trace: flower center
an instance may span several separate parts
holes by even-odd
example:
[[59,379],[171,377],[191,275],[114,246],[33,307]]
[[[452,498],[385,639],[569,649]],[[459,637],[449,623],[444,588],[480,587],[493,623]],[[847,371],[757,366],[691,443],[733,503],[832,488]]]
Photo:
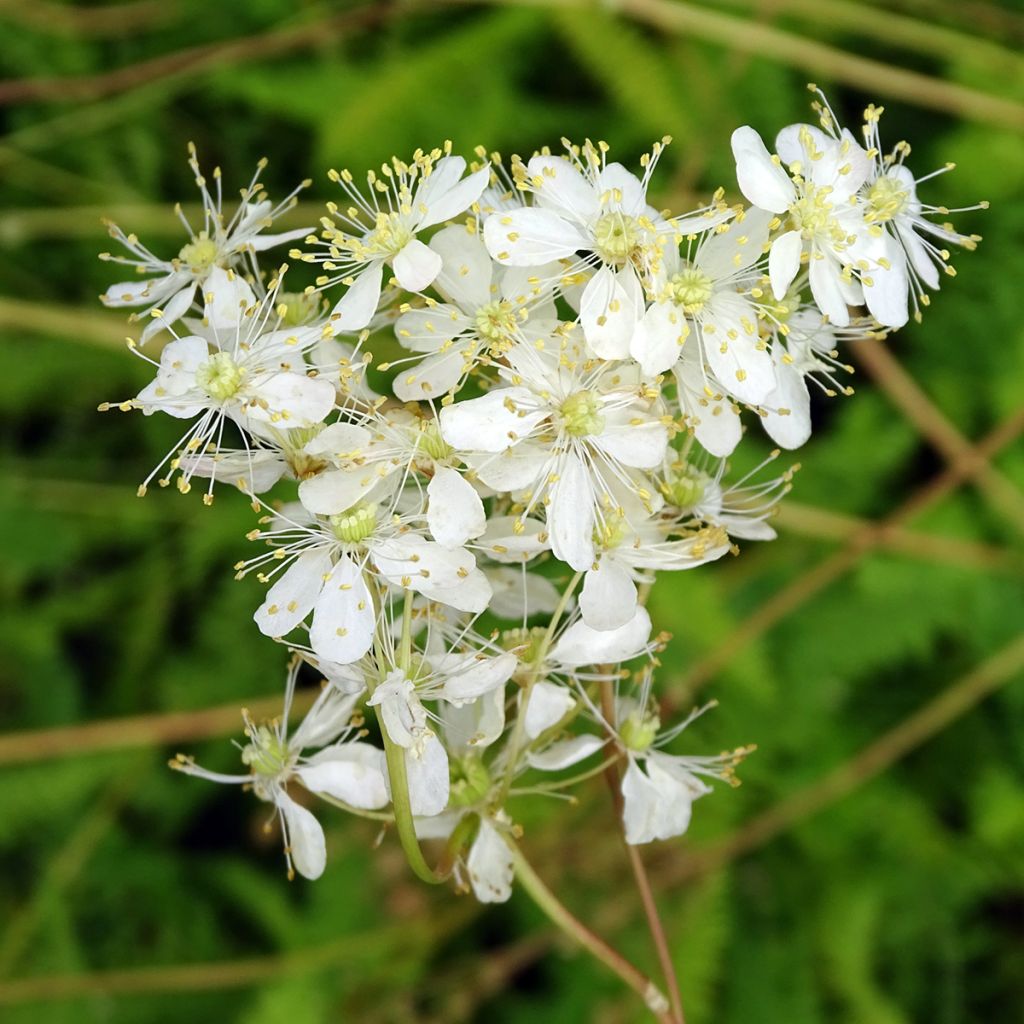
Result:
[[376,220],[376,226],[365,238],[365,248],[380,255],[394,256],[414,237],[413,233],[405,224],[400,214],[396,212],[378,212]]
[[606,551],[611,550],[620,546],[629,532],[625,517],[621,515],[611,515],[604,522],[595,527],[593,537],[596,548]]
[[804,182],[801,188],[801,195],[789,208],[790,221],[793,230],[800,231],[805,239],[809,240],[821,234],[834,234],[838,231],[840,238],[843,234],[833,215],[833,206],[829,199],[832,189],[828,187],[817,187],[808,182]]
[[225,352],[218,352],[196,370],[196,384],[210,397],[221,402],[230,399],[238,392],[245,374],[245,370],[235,362],[231,355]]
[[418,432],[417,447],[420,452],[434,462],[446,460],[452,453],[454,449],[446,443],[441,435],[437,422],[431,422]]
[[215,264],[218,254],[218,247],[215,241],[209,238],[207,232],[203,231],[189,243],[182,247],[179,253],[179,259],[187,265],[190,270],[197,274],[202,274],[209,270]]
[[490,790],[491,780],[488,770],[477,755],[470,754],[460,759],[450,761],[450,776],[451,780],[450,799],[453,806],[465,807],[473,805],[483,799]]
[[263,777],[277,777],[286,771],[291,762],[291,754],[286,743],[269,726],[261,726],[251,734],[251,742],[242,749],[242,760],[252,771],[255,775]]
[[620,740],[627,749],[636,753],[641,753],[650,748],[657,736],[660,726],[660,721],[657,715],[633,710],[622,725],[619,731]]
[[665,480],[661,487],[662,492],[669,503],[680,509],[689,509],[696,505],[704,496],[709,479],[705,473],[695,467],[687,465],[679,472],[673,472]]
[[[800,308],[801,300],[799,289],[792,287],[781,300],[762,301],[762,306],[768,318],[781,325],[787,324],[793,314]],[[771,296],[770,291],[767,296]]]
[[601,215],[594,227],[594,250],[605,263],[621,266],[630,261],[640,247],[642,229],[637,219],[631,216],[617,212]]
[[357,544],[363,542],[373,534],[376,524],[377,507],[367,503],[361,503],[341,513],[331,516],[329,520],[333,533],[339,541],[350,544]]
[[867,208],[865,220],[876,223],[886,222],[899,215],[907,206],[910,196],[903,183],[894,177],[886,175],[878,178],[869,189],[866,196]]
[[532,673],[540,652],[547,630],[541,626],[532,628],[516,628],[502,632],[500,640],[501,646],[508,651],[515,651],[518,659],[517,667],[512,679],[520,685],[524,685]]
[[600,411],[601,406],[597,395],[590,391],[581,391],[569,396],[561,405],[560,412],[563,419],[563,429],[573,437],[583,437],[601,433],[604,428],[604,419]]
[[493,343],[499,343],[508,339],[517,326],[517,319],[511,305],[508,301],[494,301],[483,306],[477,311],[475,322],[476,329],[481,338]]
[[673,276],[669,283],[673,300],[683,308],[684,312],[692,314],[699,313],[710,298],[713,291],[713,283],[711,278],[698,267],[691,265],[686,267],[677,274]]
[[322,298],[318,292],[307,295],[301,292],[280,293],[278,305],[279,310],[283,308],[282,326],[299,326],[307,324],[316,318],[320,311]]

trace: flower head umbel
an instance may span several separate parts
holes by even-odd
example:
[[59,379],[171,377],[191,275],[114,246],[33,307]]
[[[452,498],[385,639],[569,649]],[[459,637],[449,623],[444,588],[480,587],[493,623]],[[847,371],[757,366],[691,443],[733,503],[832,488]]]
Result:
[[[110,287],[106,302],[143,309],[173,338],[154,359],[151,383],[118,407],[188,421],[186,433],[149,478],[187,490],[193,477],[228,481],[244,492],[261,517],[247,538],[266,547],[234,565],[238,579],[254,576],[267,588],[253,599],[255,625],[328,680],[301,725],[288,731],[299,661],[291,664],[282,718],[260,725],[245,715],[244,774],[218,774],[179,756],[173,767],[189,774],[250,787],[281,821],[290,869],[312,879],[325,869],[324,832],[302,796],[384,822],[421,879],[451,879],[485,903],[507,900],[517,877],[536,899],[540,883],[519,849],[529,799],[562,798],[602,773],[619,781],[624,837],[632,845],[681,835],[715,779],[733,782],[733,768],[751,747],[705,758],[676,749],[703,708],[675,725],[665,721],[652,687],[668,636],[655,628],[644,602],[663,572],[705,571],[749,541],[773,540],[772,518],[797,466],[767,471],[781,451],[735,478],[726,463],[754,421],[782,448],[797,449],[812,434],[810,385],[826,396],[851,393],[845,347],[886,335],[926,305],[954,244],[973,249],[978,237],[959,234],[919,197],[906,142],[882,152],[878,107],[868,107],[862,145],[816,92],[817,124],[791,124],[777,133],[773,155],[749,125],[731,136],[739,187],[751,207],[726,205],[720,188],[705,207],[679,214],[656,207],[654,171],[665,152],[664,138],[630,171],[591,142],[508,162],[480,147],[472,166],[446,146],[371,170],[362,189],[348,170],[328,175],[344,195],[295,257],[316,267],[315,284],[292,294],[257,262],[261,250],[288,237],[263,233],[294,198],[272,207],[255,177],[234,215],[223,214],[218,171],[209,188],[191,154],[205,214],[175,258],[164,261],[116,228],[142,278]],[[436,868],[419,841],[443,843]],[[378,344],[392,348],[382,363],[372,353]]]
[[230,271],[249,276],[258,287],[260,281],[255,258],[257,253],[308,234],[309,227],[273,235],[263,233],[284,213],[296,205],[298,192],[311,183],[306,180],[276,205],[269,199],[259,179],[267,161],[261,160],[249,185],[241,191],[240,204],[229,218],[223,210],[222,176],[219,166],[213,170],[213,191],[200,169],[194,144],[188,145],[189,161],[202,201],[202,226],[195,228],[178,205],[175,210],[190,238],[173,258],[162,258],[155,255],[133,234],[127,234],[115,224],[108,224],[110,235],[129,251],[127,256],[102,253],[100,259],[132,267],[137,275],[135,279],[111,285],[100,299],[109,307],[146,307],[143,313],[132,317],[151,317],[141,335],[140,344],[160,330],[168,328],[190,311],[197,298],[201,303],[207,281],[215,270]]

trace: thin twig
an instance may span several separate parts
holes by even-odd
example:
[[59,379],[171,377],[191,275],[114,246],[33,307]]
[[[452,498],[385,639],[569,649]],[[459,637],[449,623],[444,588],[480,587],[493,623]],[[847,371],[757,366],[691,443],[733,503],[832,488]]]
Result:
[[[281,696],[258,698],[205,709],[115,718],[64,727],[0,734],[0,764],[9,764],[195,741],[225,735],[241,729],[240,707],[246,706],[255,720],[269,718],[280,713]],[[294,713],[300,714],[308,710],[316,696],[315,691],[303,690],[296,694],[292,707]]]
[[[863,364],[885,394],[947,460],[968,459],[974,456],[972,445],[938,407],[934,404],[916,381],[904,369],[886,346],[876,341],[866,339],[851,348],[854,357]],[[998,511],[1018,532],[1024,534],[1024,494],[987,462],[982,462],[972,476],[974,482],[994,510]]]
[[512,846],[516,877],[522,888],[553,923],[607,967],[639,995],[661,1024],[675,1024],[668,1001],[651,979],[645,975],[571,913],[536,873],[517,846]]
[[904,502],[878,524],[853,535],[844,548],[830,556],[772,596],[686,672],[676,685],[678,700],[687,704],[695,691],[707,683],[728,664],[735,654],[849,570],[878,545],[879,530],[901,525],[938,502],[979,471],[996,452],[1017,438],[1024,429],[1024,408],[1008,419],[963,457],[955,460],[938,476]]
[[[769,25],[672,0],[616,0],[611,6],[621,14],[667,32],[692,35],[736,51],[749,53],[845,84],[946,113],[1013,129],[1024,128],[1024,104],[875,60],[868,59]],[[486,0],[492,4],[589,9],[608,5],[598,0]],[[481,0],[440,0],[444,3],[477,3]]]
[[311,45],[319,45],[343,29],[373,24],[387,12],[385,4],[370,4],[290,28],[276,27],[270,31],[220,42],[197,45],[142,61],[138,63],[92,75],[18,79],[0,82],[0,105],[52,100],[79,102],[95,100],[119,94],[160,80],[177,79],[215,70],[227,64],[238,65],[280,56]]
[[715,869],[762,846],[793,826],[840,800],[933,737],[998,689],[1024,672],[1024,636],[1019,636],[851,758],[817,781],[791,795],[748,822],[731,835],[685,857],[665,858],[656,877],[659,885],[675,885]]
[[[641,900],[651,937],[655,947],[668,992],[673,1017],[677,1024],[685,1024],[680,985],[666,935],[643,861],[636,847],[626,842],[622,829],[624,802],[621,790],[621,778],[618,762],[612,762],[606,768],[604,773],[610,792],[618,826],[620,831]],[[618,741],[611,729],[616,717],[614,687],[610,678],[601,681],[600,698],[602,714],[609,728],[609,735],[614,743]]]
[[1016,551],[954,537],[939,536],[881,523],[797,502],[788,499],[778,507],[778,513],[772,522],[783,531],[814,538],[845,541],[862,531],[874,531],[878,548],[935,563],[940,563],[1002,574],[1019,575],[1024,569],[1024,555]]
[[79,37],[98,37],[109,36],[123,38],[129,34],[163,26],[180,18],[183,12],[180,4],[166,0],[136,0],[130,3],[119,3],[78,8],[68,4],[37,0],[27,3],[22,0],[4,0],[0,5],[0,16],[44,32]]
[[91,997],[164,993],[168,995],[264,985],[276,978],[298,976],[316,972],[340,963],[351,965],[355,958],[377,955],[397,956],[412,943],[422,940],[434,944],[464,927],[477,912],[476,907],[467,901],[433,910],[427,922],[419,927],[407,921],[369,931],[363,930],[317,947],[229,961],[142,967],[64,975],[46,975],[0,981],[0,1006]]

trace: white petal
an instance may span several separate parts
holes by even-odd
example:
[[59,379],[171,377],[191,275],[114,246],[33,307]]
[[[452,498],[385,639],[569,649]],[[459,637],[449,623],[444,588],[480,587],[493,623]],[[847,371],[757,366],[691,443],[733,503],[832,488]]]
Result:
[[395,378],[392,385],[395,395],[402,401],[415,401],[440,397],[456,387],[469,370],[472,364],[470,343],[456,344],[444,351],[428,356],[409,371],[402,370]]
[[477,835],[470,849],[466,862],[467,873],[475,896],[482,903],[504,903],[511,897],[514,868],[512,851],[498,830],[485,818],[481,818]]
[[524,716],[524,726],[527,737],[532,740],[559,723],[576,705],[576,698],[567,687],[539,680],[530,690],[529,697]]
[[734,221],[726,231],[719,233],[712,232],[700,246],[696,264],[715,281],[730,277],[749,267],[763,255],[769,236],[769,225],[775,216],[771,212],[752,207],[746,211],[743,219]]
[[507,652],[493,657],[481,657],[475,654],[455,655],[444,655],[432,658],[431,663],[440,674],[446,676],[442,692],[443,699],[454,702],[465,702],[474,700],[505,684],[515,671],[518,661],[515,655]]
[[204,317],[215,331],[233,331],[239,327],[245,312],[256,304],[256,297],[248,284],[239,274],[214,266],[201,286],[204,302]]
[[367,743],[353,742],[330,748],[317,755],[314,761],[299,768],[295,773],[306,788],[315,793],[325,793],[357,809],[380,809],[388,803],[389,797],[385,779],[386,770],[384,752]]
[[413,239],[404,246],[394,258],[393,265],[395,276],[400,286],[408,291],[418,292],[430,285],[441,270],[442,262],[441,256],[418,239]]
[[271,423],[279,427],[308,427],[322,422],[334,408],[336,400],[335,386],[328,380],[308,377],[304,374],[281,372],[255,379],[246,389],[246,394],[254,400],[245,404],[245,414],[256,422]]
[[459,706],[446,703],[441,706],[441,713],[447,745],[452,752],[464,751],[470,748],[482,748],[490,745],[503,734],[505,719],[505,687],[499,687],[475,701]]
[[630,346],[637,323],[642,313],[642,298],[639,304],[634,289],[628,287],[631,277],[635,282],[636,276],[630,268],[617,275],[608,267],[601,267],[591,278],[584,290],[580,306],[580,319],[588,346],[601,359],[626,359],[630,353]]
[[549,491],[548,519],[552,549],[556,557],[569,564],[574,570],[583,571],[590,567],[594,559],[593,534],[595,515],[593,486],[587,469],[580,458],[572,453],[559,460],[558,478]]
[[743,126],[733,132],[731,142],[736,165],[737,178],[740,189],[750,203],[765,210],[777,213],[785,212],[795,196],[794,186],[783,168],[773,161],[757,132],[749,126]]
[[713,296],[706,309],[701,332],[705,357],[718,381],[739,400],[755,405],[764,400],[775,386],[774,366],[770,354],[760,341],[757,316],[753,307],[745,297],[733,291],[720,291]]
[[452,339],[471,331],[472,325],[467,315],[454,305],[443,303],[426,308],[410,310],[399,317],[395,324],[395,336],[403,347],[414,352],[429,353],[446,350]]
[[682,347],[691,331],[685,317],[672,302],[655,302],[635,327],[630,346],[630,355],[639,362],[645,375],[651,377],[667,371],[678,361]]
[[532,393],[524,387],[496,388],[480,398],[461,402],[442,408],[440,415],[440,428],[444,440],[455,449],[462,451],[500,452],[514,445],[546,417],[548,411],[538,408]]
[[834,326],[847,326],[849,322],[849,311],[840,286],[839,277],[841,269],[833,257],[815,254],[810,259],[809,280],[812,295],[818,307]]
[[448,754],[436,736],[430,735],[424,744],[419,756],[407,753],[405,759],[411,809],[415,816],[429,817],[444,812],[448,802],[450,785]]
[[468,540],[481,536],[487,525],[485,512],[480,496],[461,474],[449,467],[438,467],[428,485],[427,523],[432,536],[442,547],[453,548],[463,546]]
[[291,861],[296,871],[305,878],[314,880],[322,876],[326,863],[326,843],[322,828],[314,815],[282,792],[276,798],[275,803],[283,814],[287,835],[287,847]]
[[483,612],[491,596],[490,586],[476,565],[474,556],[462,548],[450,550],[416,535],[393,538],[373,546],[373,559],[380,573],[396,585],[418,592],[463,611],[474,613]]
[[582,621],[576,622],[565,631],[555,645],[550,654],[551,661],[567,667],[581,667],[586,665],[613,664],[629,660],[645,650],[651,634],[651,620],[646,610],[642,606],[637,608],[632,618],[624,625],[614,630],[595,630]]
[[485,572],[493,592],[488,610],[497,617],[512,620],[521,620],[530,615],[539,614],[551,614],[557,606],[560,594],[551,581],[534,573],[525,572],[521,569],[488,567]]
[[553,211],[537,208],[525,208],[493,214],[484,221],[484,242],[490,254],[503,265],[532,267],[575,255],[577,250],[589,248],[592,242],[578,227]]
[[464,225],[457,224],[445,228],[434,235],[429,246],[442,257],[442,268],[435,282],[435,287],[466,312],[483,306],[496,297],[491,292],[493,264],[484,244],[475,231],[469,232]]
[[584,622],[590,627],[597,630],[609,630],[622,627],[632,619],[637,605],[637,588],[630,574],[611,557],[605,556],[599,559],[597,569],[591,569],[586,573],[579,601]]
[[311,611],[324,586],[324,577],[331,571],[331,559],[327,549],[315,549],[299,555],[278,580],[271,586],[264,601],[254,615],[257,626],[264,635],[275,637],[284,636],[297,626]]
[[523,520],[516,516],[500,516],[489,519],[481,538],[481,547],[488,557],[498,562],[513,563],[527,561],[549,548],[549,541],[544,524],[535,519],[529,518]]
[[196,286],[190,283],[184,288],[174,294],[162,307],[160,316],[152,317],[142,332],[140,339],[140,345],[160,331],[171,327],[188,312],[193,302]]
[[537,155],[528,162],[527,169],[538,205],[554,210],[581,224],[586,224],[597,214],[599,193],[577,168],[563,156]]
[[614,192],[615,196],[608,206],[629,216],[638,217],[644,214],[647,206],[645,189],[640,179],[630,172],[621,163],[613,162],[605,166],[598,175],[597,190],[599,195]]
[[357,469],[347,470],[328,470],[301,482],[298,489],[298,496],[304,507],[310,512],[321,515],[334,515],[342,512],[358,503],[379,481],[379,476],[362,467]]
[[657,788],[647,777],[631,757],[622,779],[621,788],[623,799],[623,820],[626,841],[633,845],[650,842],[658,836],[658,821],[661,811],[661,795]]
[[724,457],[732,453],[742,436],[742,428],[739,416],[734,406],[713,388],[710,396],[705,390],[706,385],[699,368],[699,360],[681,362],[675,369],[682,411],[692,426],[697,439],[708,452],[719,457]]
[[763,402],[766,413],[762,420],[764,428],[771,438],[782,447],[790,450],[798,448],[808,440],[811,434],[810,399],[803,375],[797,368],[780,360],[776,367],[777,387]]
[[803,242],[801,233],[797,231],[787,231],[773,241],[769,255],[769,275],[775,299],[782,300],[799,271]]
[[376,312],[381,293],[383,277],[383,263],[375,262],[366,267],[358,276],[332,310],[329,321],[334,330],[348,332],[361,330],[368,325]]
[[527,762],[531,767],[544,771],[558,771],[576,764],[590,756],[604,746],[604,740],[590,734],[577,736],[551,744],[542,751],[527,754]]
[[323,586],[323,592],[315,604],[310,633],[310,644],[318,656],[344,664],[351,663],[364,655],[372,644],[375,620],[372,601],[359,567],[348,556],[342,556]]
[[442,193],[429,196],[425,201],[422,190],[417,198],[421,202],[426,202],[429,212],[419,221],[418,228],[422,230],[455,217],[462,213],[478,200],[487,186],[490,176],[490,168],[485,166]]
[[891,236],[886,235],[885,257],[890,266],[877,265],[860,275],[866,304],[871,313],[880,324],[894,328],[902,327],[909,319],[908,307],[909,287],[905,255],[901,246]]
[[592,438],[592,444],[623,465],[640,469],[652,469],[661,465],[668,445],[668,432],[664,424],[654,419],[643,419],[633,411],[626,409],[617,414],[609,414],[603,433]]

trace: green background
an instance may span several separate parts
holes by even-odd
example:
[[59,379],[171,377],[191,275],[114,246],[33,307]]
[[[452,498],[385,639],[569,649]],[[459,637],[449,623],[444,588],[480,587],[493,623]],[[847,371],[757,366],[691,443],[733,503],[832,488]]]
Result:
[[[240,792],[171,774],[165,759],[181,748],[217,770],[237,765],[235,717],[165,717],[275,696],[286,655],[251,624],[259,584],[231,580],[252,516],[243,498],[225,492],[212,510],[170,491],[136,499],[135,486],[176,438],[176,424],[95,410],[98,402],[133,396],[148,370],[124,350],[125,319],[96,302],[117,269],[98,262],[104,213],[163,253],[182,245],[169,204],[196,199],[184,157],[187,139],[238,188],[263,154],[273,195],[313,176],[296,227],[332,195],[327,167],[361,168],[444,141],[526,154],[563,136],[604,138],[627,164],[665,133],[675,138],[654,180],[658,203],[681,211],[721,183],[736,196],[728,135],[747,122],[767,136],[808,114],[807,80],[824,86],[849,124],[869,100],[885,103],[884,138],[909,138],[918,175],[951,160],[959,169],[929,184],[928,198],[952,206],[990,199],[991,211],[959,215],[956,226],[986,236],[977,254],[964,254],[922,324],[904,329],[888,348],[919,389],[908,397],[885,360],[857,373],[855,397],[815,403],[816,427],[773,545],[747,545],[740,558],[660,580],[651,602],[658,626],[673,631],[659,683],[679,706],[712,695],[721,705],[689,731],[681,748],[700,753],[756,742],[740,787],[701,800],[686,838],[645,850],[681,974],[688,1024],[897,1024],[1018,1020],[1024,1000],[1024,651],[1021,646],[1024,451],[1011,435],[992,463],[882,536],[870,528],[943,475],[956,446],[1021,418],[1024,342],[1019,296],[1024,273],[1024,17],[1018,3],[940,0],[774,2],[475,5],[136,0],[99,6],[0,2],[0,388],[2,556],[0,560],[0,1019],[6,1022],[493,1022],[640,1021],[644,1013],[619,982],[554,936],[525,898],[491,910],[414,881],[392,836],[328,813],[329,870],[319,883],[286,882],[278,837],[263,832],[267,809]],[[596,779],[577,804],[523,805],[524,849],[565,901],[644,968],[656,970],[604,786]],[[769,450],[754,426],[736,459],[743,467]],[[148,717],[98,732],[79,727],[125,716]]]

